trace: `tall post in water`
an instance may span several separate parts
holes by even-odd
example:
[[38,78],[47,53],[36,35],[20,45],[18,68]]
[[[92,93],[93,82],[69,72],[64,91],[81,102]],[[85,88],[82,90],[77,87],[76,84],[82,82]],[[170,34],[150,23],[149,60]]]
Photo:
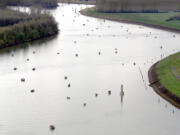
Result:
[[121,98],[121,104],[123,101],[124,92],[123,89],[123,85],[121,85],[121,90],[120,94]]
[[121,91],[123,91],[123,85],[121,83]]

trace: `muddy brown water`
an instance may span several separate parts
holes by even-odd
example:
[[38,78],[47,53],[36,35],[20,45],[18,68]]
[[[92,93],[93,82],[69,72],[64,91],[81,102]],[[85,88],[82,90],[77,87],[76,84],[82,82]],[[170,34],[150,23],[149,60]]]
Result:
[[[180,34],[145,27],[138,25],[134,25],[101,20],[80,15],[77,11],[87,7],[83,5],[72,5],[62,4],[55,10],[51,11],[55,17],[59,24],[61,31],[58,36],[53,39],[24,48],[12,49],[9,52],[0,54],[0,135],[91,135],[117,135],[121,134],[126,135],[179,135],[180,129],[180,111],[157,95],[152,88],[148,86],[148,70],[152,64],[161,59],[161,54],[164,57],[176,52],[180,51]],[[124,96],[120,96],[121,86],[123,84],[124,92]],[[48,127],[54,124],[55,130],[51,131]],[[25,82],[21,82],[21,78],[25,78]],[[12,70],[15,66],[17,70]],[[30,90],[34,90],[33,94]],[[112,94],[108,94],[110,90]]]

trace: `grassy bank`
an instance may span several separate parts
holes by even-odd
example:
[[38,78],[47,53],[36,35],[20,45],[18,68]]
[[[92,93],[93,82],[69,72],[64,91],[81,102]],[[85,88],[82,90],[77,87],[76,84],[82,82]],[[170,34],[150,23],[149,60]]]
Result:
[[52,16],[46,13],[43,13],[42,15],[41,11],[40,11],[33,9],[32,8],[32,12],[30,14],[26,13],[22,13],[18,11],[13,11],[9,9],[0,9],[0,49],[13,46],[19,44],[36,40],[44,38],[55,35],[58,33],[58,27],[56,22]]
[[180,97],[180,81],[173,72],[172,67],[173,67],[176,72],[176,74],[180,76],[180,53],[179,53],[172,55],[161,61],[160,61],[156,67],[156,71],[161,84],[171,92],[179,97]]
[[169,19],[174,17],[175,16],[180,16],[180,12],[176,12],[160,13],[109,13],[97,12],[96,8],[95,7],[93,8],[88,8],[84,10],[81,11],[82,14],[85,15],[99,18],[112,20],[122,22],[126,22],[130,23],[141,24],[147,26],[163,29],[172,30],[172,31],[176,31],[180,32],[180,21],[175,19],[174,19],[170,21],[166,21]]

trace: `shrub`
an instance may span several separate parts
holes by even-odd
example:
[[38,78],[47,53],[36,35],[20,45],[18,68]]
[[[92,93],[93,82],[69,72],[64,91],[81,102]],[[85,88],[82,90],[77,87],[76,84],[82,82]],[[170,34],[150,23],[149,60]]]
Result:
[[8,23],[3,23],[0,25],[5,27],[0,27],[0,48],[4,48],[10,46],[11,46],[29,41],[32,41],[38,39],[43,38],[54,35],[58,33],[58,27],[56,22],[52,16],[46,13],[42,14],[41,12],[32,12],[29,14],[23,13],[23,14],[17,11],[16,12],[16,16],[12,17],[10,15],[8,15],[12,13],[7,9],[6,8],[6,13],[4,9],[4,13],[8,14],[7,15],[5,18],[1,17],[2,15],[0,15],[0,23],[2,19],[3,21]]

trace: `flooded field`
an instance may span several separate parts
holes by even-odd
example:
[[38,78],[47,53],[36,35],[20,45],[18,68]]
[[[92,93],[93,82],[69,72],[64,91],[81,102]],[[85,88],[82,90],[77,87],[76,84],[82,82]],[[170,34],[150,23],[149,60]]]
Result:
[[[5,53],[0,53],[0,135],[121,135],[179,135],[180,131],[179,125],[180,123],[180,111],[157,95],[149,85],[147,73],[151,65],[162,58],[174,53],[180,51],[180,34],[135,25],[120,23],[88,17],[80,15],[78,11],[87,7],[84,5],[61,5],[55,10],[51,11],[59,24],[60,32],[58,36],[48,41],[31,45],[25,48],[13,49]],[[119,95],[123,84],[124,96]],[[55,130],[51,130],[50,125],[54,125]]]

